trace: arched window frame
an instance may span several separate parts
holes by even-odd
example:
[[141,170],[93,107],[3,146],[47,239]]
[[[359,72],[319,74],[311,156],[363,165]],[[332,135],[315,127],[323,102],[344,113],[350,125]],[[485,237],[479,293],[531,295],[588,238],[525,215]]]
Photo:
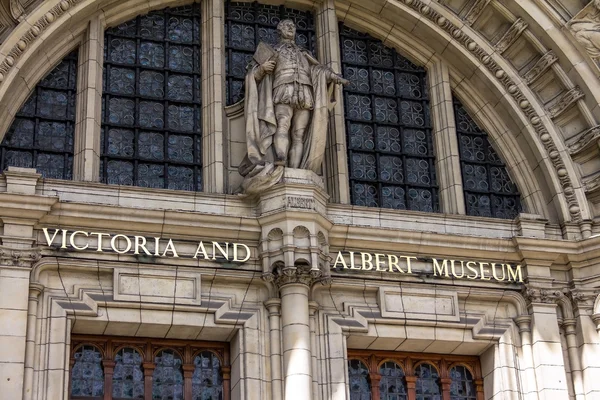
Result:
[[431,364],[439,374],[440,400],[451,400],[450,393],[451,380],[449,373],[451,368],[458,365],[466,367],[472,375],[476,390],[476,400],[483,400],[484,396],[480,362],[478,357],[470,356],[464,356],[446,355],[426,353],[356,350],[348,349],[347,360],[359,360],[365,364],[369,370],[369,375],[371,387],[371,400],[385,400],[386,398],[380,391],[379,385],[381,377],[379,372],[382,365],[386,362],[394,362],[403,369],[406,382],[407,400],[416,400],[417,377],[414,370],[420,365]]
[[[230,382],[231,378],[231,373],[229,343],[182,340],[165,340],[146,338],[76,335],[72,335],[71,342],[71,368],[74,363],[73,355],[77,349],[84,345],[94,346],[101,350],[103,358],[102,362],[104,370],[104,396],[101,400],[112,400],[112,379],[114,371],[116,353],[125,348],[133,348],[141,354],[143,360],[142,365],[144,376],[144,400],[152,400],[152,393],[153,373],[156,367],[155,358],[160,351],[166,349],[171,350],[179,354],[183,362],[182,368],[184,379],[184,395],[183,400],[192,400],[192,377],[194,370],[193,360],[196,355],[205,351],[209,351],[217,357],[221,364],[220,372],[222,377],[223,395],[222,400],[230,400],[231,392]],[[70,393],[72,382],[69,372],[69,400],[84,400],[96,398],[72,398]]]

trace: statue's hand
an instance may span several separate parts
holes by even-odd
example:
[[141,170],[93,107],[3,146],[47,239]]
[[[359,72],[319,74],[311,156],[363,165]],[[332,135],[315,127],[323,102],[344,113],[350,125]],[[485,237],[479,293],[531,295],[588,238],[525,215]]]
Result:
[[261,65],[260,68],[261,68],[263,73],[269,74],[272,73],[275,68],[276,64],[276,62],[274,61],[267,61]]
[[350,81],[340,76],[338,76],[336,82],[336,83],[341,84],[345,86],[349,85],[350,83]]

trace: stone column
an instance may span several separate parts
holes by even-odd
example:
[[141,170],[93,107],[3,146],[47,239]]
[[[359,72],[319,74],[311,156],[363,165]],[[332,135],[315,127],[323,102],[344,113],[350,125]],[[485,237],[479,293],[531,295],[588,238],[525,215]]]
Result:
[[533,357],[531,343],[531,316],[524,316],[516,317],[515,321],[519,330],[521,343],[521,347],[523,358],[521,364],[521,368],[525,379],[523,379],[523,392],[526,400],[538,400],[535,376],[535,371],[533,367]]
[[312,274],[309,266],[291,266],[277,268],[275,281],[279,288],[281,301],[281,315],[283,354],[284,400],[291,400],[300,399],[307,400],[313,400],[312,378],[311,339],[309,312],[309,290],[316,276]]
[[271,366],[272,398],[274,400],[280,400],[282,396],[281,357],[281,327],[280,323],[281,309],[281,299],[272,298],[264,303],[269,313],[270,344]]
[[24,383],[23,386],[23,399],[28,400],[32,399],[33,395],[34,353],[35,355],[36,329],[37,315],[40,295],[43,291],[43,286],[32,282],[29,286],[29,301],[27,313],[27,328],[26,335],[25,358]]
[[583,380],[580,359],[579,360],[576,332],[576,319],[565,319],[563,323],[567,347],[573,385],[573,389],[575,394],[576,400],[585,400],[585,396],[583,388]]
[[319,306],[317,302],[311,301],[309,304],[310,328],[311,336],[312,367],[313,379],[313,398],[318,400],[319,396],[318,393],[319,389],[317,376],[320,375],[317,373],[318,369],[318,360],[317,356],[318,352],[317,347],[317,331],[316,327],[317,327],[316,315]]

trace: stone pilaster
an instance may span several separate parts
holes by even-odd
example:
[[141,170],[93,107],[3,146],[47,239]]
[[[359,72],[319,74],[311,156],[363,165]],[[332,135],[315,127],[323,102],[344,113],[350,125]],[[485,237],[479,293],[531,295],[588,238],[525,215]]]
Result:
[[523,383],[523,389],[524,398],[528,400],[538,400],[533,355],[531,341],[531,316],[520,316],[514,320],[518,327],[520,336],[522,355],[521,370],[524,376]]
[[281,325],[280,321],[281,313],[281,300],[277,298],[272,298],[264,303],[268,311],[269,315],[270,343],[271,369],[272,397],[273,400],[278,400],[282,399],[283,389],[283,385],[281,363]]

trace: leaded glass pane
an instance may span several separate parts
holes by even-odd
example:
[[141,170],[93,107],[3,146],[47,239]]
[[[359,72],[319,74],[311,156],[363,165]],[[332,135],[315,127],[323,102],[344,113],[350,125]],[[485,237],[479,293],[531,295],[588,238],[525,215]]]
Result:
[[75,397],[101,397],[104,393],[104,375],[102,367],[102,356],[99,350],[95,346],[87,345],[83,345],[72,355],[75,361],[71,373],[71,394]]
[[371,400],[371,388],[368,369],[366,365],[359,360],[353,359],[355,360],[348,360],[349,385],[350,389],[350,400]]
[[450,392],[451,400],[477,400],[477,395],[476,390],[472,375],[466,367],[458,365],[450,369],[449,373],[451,380]]
[[381,365],[379,372],[381,376],[380,385],[380,400],[407,400],[407,392],[404,372],[400,366],[394,362],[388,361]]
[[114,399],[144,399],[144,374],[142,368],[142,356],[136,349],[130,348],[122,348],[116,355],[114,360],[115,364],[112,382],[113,386],[112,395]]
[[106,30],[105,35],[105,48],[102,137],[101,178],[105,183],[193,191],[202,190],[202,134],[201,130],[200,5],[195,3],[185,6],[155,11]]
[[223,396],[223,385],[221,371],[221,366],[219,358],[212,352],[208,351],[204,351],[194,357],[193,361],[195,368],[192,378],[192,400],[222,400]]
[[17,113],[0,146],[1,167],[5,169],[10,166],[30,168],[35,168],[44,178],[65,179],[72,179],[73,149],[75,114],[76,82],[78,52],[74,51],[66,57],[38,83],[29,98]]
[[352,203],[356,205],[434,212],[438,211],[438,194],[435,170],[435,163],[429,111],[429,98],[425,69],[416,66],[379,41],[367,35],[340,25],[340,41],[344,75],[351,83],[344,89],[346,126]]
[[152,400],[183,400],[184,392],[184,381],[182,368],[183,362],[178,353],[170,349],[166,349],[158,352],[155,357],[155,368],[153,372]]
[[300,46],[307,49],[314,54],[316,50],[316,39],[313,12],[292,9],[287,7],[246,2],[237,2],[227,1],[226,6],[225,38],[226,48],[226,102],[228,106],[244,99],[244,90],[243,85],[247,67],[259,42],[263,41],[272,45],[276,45],[278,41],[277,24],[284,19],[292,19],[296,24],[297,29],[296,38],[296,43]]
[[422,363],[417,366],[414,371],[417,378],[416,387],[416,400],[441,400],[442,397],[439,382],[439,376],[437,371],[434,366],[428,363]]
[[490,143],[486,132],[482,130],[472,118],[462,104],[455,97],[454,102],[454,110],[456,122],[465,200],[468,215],[510,219],[515,218],[522,209],[520,202],[520,193],[508,174],[506,167]]

